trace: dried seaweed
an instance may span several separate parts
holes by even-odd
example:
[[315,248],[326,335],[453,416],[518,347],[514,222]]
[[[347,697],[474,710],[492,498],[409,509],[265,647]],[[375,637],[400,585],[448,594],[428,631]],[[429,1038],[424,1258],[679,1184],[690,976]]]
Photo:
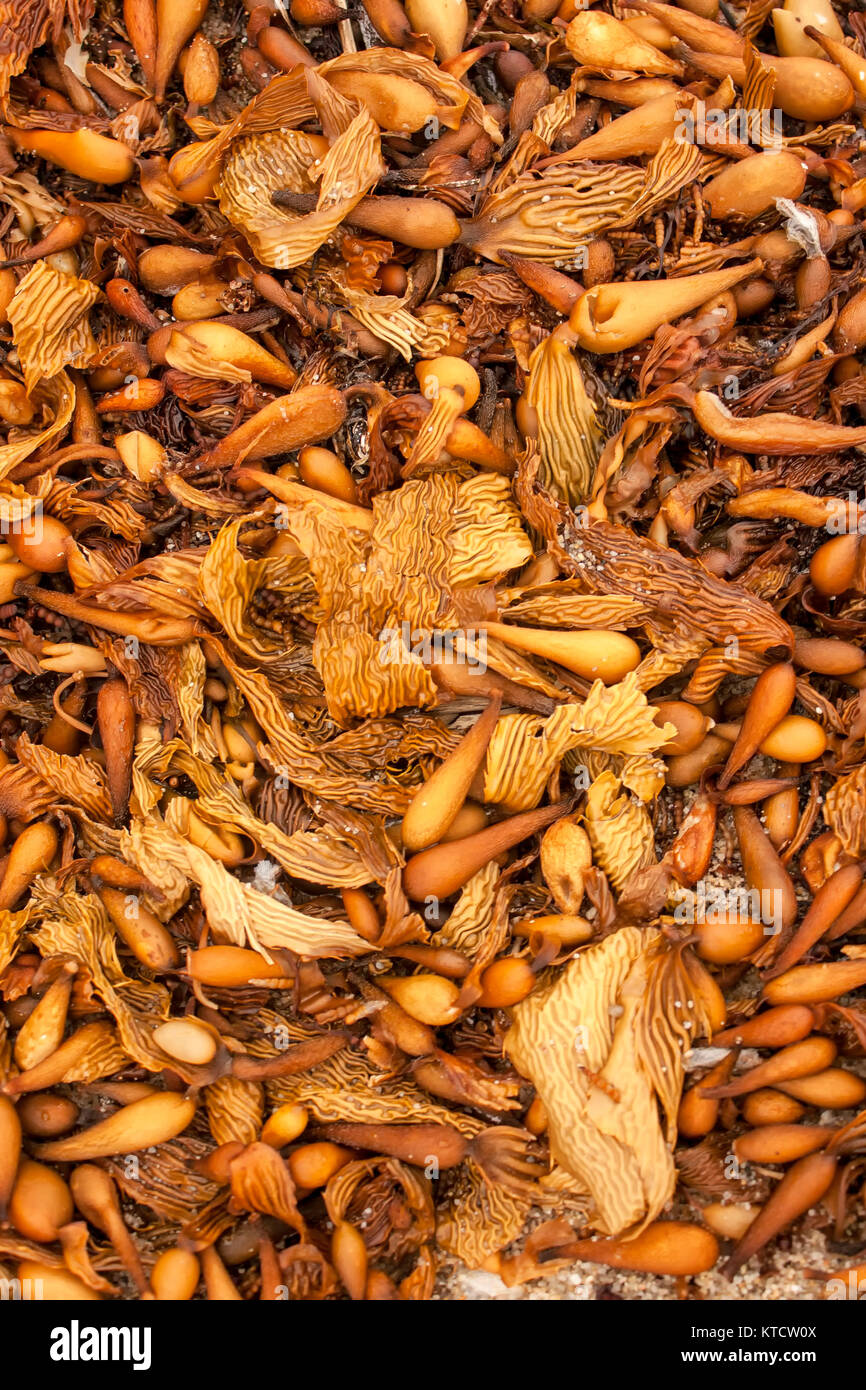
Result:
[[[723,1028],[749,1028],[763,1068],[792,1066],[812,1116],[866,1100],[853,1060],[863,1056],[866,551],[863,522],[864,174],[850,43],[795,58],[764,0],[712,19],[681,7],[604,3],[539,19],[529,5],[458,5],[450,39],[438,12],[328,8],[199,6],[177,45],[172,6],[28,0],[0,6],[0,653],[0,1116],[17,1106],[31,1153],[69,1185],[72,1218],[41,1242],[10,1202],[0,1259],[101,1298],[156,1292],[162,1254],[177,1246],[212,1300],[430,1300],[443,1256],[519,1285],[586,1255],[623,1262],[673,1214],[711,1246],[716,1198],[779,1208],[765,1167],[729,1172],[739,1139],[766,1143],[768,1109],[796,1098],[747,1088],[753,1059]],[[822,1144],[840,1236],[862,1195],[861,1116]],[[117,1226],[95,1222],[80,1163],[117,1195]],[[757,918],[776,892],[786,904],[782,933]],[[552,1220],[522,1241],[539,1205]],[[862,48],[863,21],[839,13]]]

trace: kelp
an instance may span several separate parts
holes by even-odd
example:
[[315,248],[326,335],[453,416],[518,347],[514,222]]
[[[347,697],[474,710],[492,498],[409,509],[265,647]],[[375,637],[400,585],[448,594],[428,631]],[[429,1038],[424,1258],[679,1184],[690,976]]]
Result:
[[205,1094],[209,1132],[216,1146],[232,1143],[247,1145],[255,1142],[261,1127],[264,1114],[264,1089],[259,1082],[241,1080],[233,1075],[219,1078],[208,1086]]
[[839,779],[827,792],[823,812],[823,817],[827,825],[839,839],[846,854],[855,859],[861,859],[866,851],[866,764]]
[[[596,1224],[601,1231],[641,1230],[659,1214],[673,1193],[675,1177],[671,1143],[675,1128],[675,1106],[682,1078],[682,1049],[708,1027],[705,1013],[688,997],[692,994],[679,954],[665,946],[659,934],[626,927],[572,961],[563,972],[515,1008],[515,1022],[506,1039],[507,1052],[520,1070],[532,1078],[549,1117],[552,1156],[591,1191],[596,1210]],[[656,1012],[660,998],[681,998],[682,1015]],[[663,1127],[658,1120],[659,1105],[666,1119]]]
[[168,829],[162,832],[161,846],[168,862],[182,868],[197,885],[211,926],[216,934],[239,945],[248,943],[259,950],[272,946],[286,947],[309,956],[357,954],[365,950],[360,938],[344,923],[326,922],[311,918],[240,883],[221,865],[197,847],[187,843]]
[[565,527],[563,549],[567,570],[577,570],[586,589],[593,593],[630,596],[636,581],[642,594],[665,592],[664,617],[654,617],[653,625],[671,629],[685,636],[698,631],[723,643],[728,635],[736,637],[747,650],[766,650],[767,646],[789,649],[792,641],[789,627],[769,606],[735,584],[721,582],[693,561],[603,521],[578,529]]
[[44,447],[66,431],[72,418],[76,398],[74,385],[65,371],[59,371],[55,376],[34,386],[31,399],[37,410],[33,428],[16,435],[0,445],[0,475],[4,480],[20,464],[39,449]]
[[96,354],[97,346],[86,315],[100,294],[93,282],[57,271],[40,259],[19,284],[7,311],[16,350],[23,367],[28,391],[40,382],[55,377],[66,367],[85,367]]
[[4,972],[14,957],[29,916],[29,910],[25,909],[18,912],[4,910],[0,919],[0,973]]
[[598,460],[601,442],[596,413],[589,399],[579,362],[566,343],[553,334],[535,350],[531,359],[525,399],[535,411],[538,419],[538,445],[543,467],[542,480],[550,490],[573,505],[582,503],[587,497]]
[[[325,241],[379,177],[382,169],[378,132],[369,113],[361,109],[322,156],[319,144],[299,131],[248,136],[234,144],[220,176],[220,202],[223,213],[247,235],[263,264],[285,269],[306,262]],[[317,190],[317,209],[307,217],[293,217],[270,205],[270,193],[288,185],[300,193]]]
[[435,945],[445,945],[459,951],[472,961],[477,956],[482,942],[493,921],[499,871],[495,863],[491,863],[478,871],[463,888],[443,927],[431,939]]
[[434,702],[435,688],[424,664],[411,648],[442,625],[453,584],[483,580],[529,557],[531,551],[517,514],[509,502],[506,481],[483,476],[460,483],[447,474],[407,482],[399,491],[381,495],[374,504],[371,531],[364,538],[331,519],[292,512],[287,519],[288,529],[307,556],[324,616],[317,629],[312,658],[322,677],[332,716],[341,723],[363,707],[368,715],[380,716],[409,703],[422,707]]
[[579,248],[627,216],[645,183],[641,171],[614,164],[588,164],[548,170],[541,176],[530,170],[519,175],[509,186],[487,198],[478,217],[463,233],[469,247],[500,265],[500,250],[566,268],[577,260]]
[[610,770],[605,770],[591,784],[587,791],[584,819],[592,848],[594,861],[602,868],[615,888],[620,890],[632,875],[655,861],[653,826],[646,807],[622,793],[617,776]]
[[622,682],[609,688],[596,681],[583,704],[562,704],[545,720],[529,714],[513,714],[500,719],[488,750],[485,771],[485,800],[506,806],[510,811],[525,810],[538,803],[549,779],[566,754],[582,749],[635,755],[651,752],[663,744],[666,734],[653,721],[653,710],[638,688],[635,675],[631,674]]
[[511,1243],[521,1233],[530,1208],[529,1202],[502,1188],[490,1185],[482,1172],[470,1161],[463,1166],[448,1200],[439,1211],[435,1236],[439,1246],[470,1269],[481,1268],[487,1259]]
[[[44,42],[50,32],[56,39],[61,33],[67,10],[67,0],[12,0],[0,6],[0,30],[2,37],[0,44],[0,99],[5,116],[11,80],[25,69],[32,52]],[[83,26],[93,12],[94,6],[86,0],[79,4],[76,0],[71,9],[76,38],[80,38]]]
[[[420,5],[324,15],[250,8],[244,38],[224,4],[202,13],[94,0],[0,2],[0,318],[5,322],[0,390],[0,734],[0,1188],[17,1183],[17,1115],[37,1157],[90,1154],[117,1191],[120,1259],[83,1197],[54,1244],[17,1230],[22,1184],[0,1239],[4,1275],[39,1267],[96,1296],[156,1295],[176,1255],[212,1299],[417,1301],[448,1294],[449,1259],[515,1286],[585,1257],[687,1278],[705,1271],[730,1209],[729,1147],[779,1117],[863,1103],[851,1062],[863,1053],[864,661],[866,561],[858,491],[866,314],[855,91],[859,18],[843,44],[821,35],[822,57],[791,57],[764,0],[749,5],[740,27],[669,6],[602,4],[549,20],[470,2],[452,37]],[[862,1191],[861,1118],[807,1157],[834,1200],[832,1216],[796,1157],[776,1184],[762,1170],[741,1174],[741,1198],[764,1205],[726,1273],[796,1211],[847,1240]],[[703,1096],[700,1088],[743,1091],[753,1065],[792,1091]],[[783,670],[784,709],[756,712],[767,672]],[[787,904],[781,933],[752,917],[775,888]],[[725,1050],[747,1027],[759,1059]]]
[[31,743],[24,731],[16,744],[16,752],[21,766],[31,771],[44,785],[52,790],[55,804],[71,803],[95,819],[106,820],[111,818],[111,804],[104,774],[97,764],[56,753],[50,749]]
[[452,75],[424,56],[416,53],[411,55],[394,48],[379,46],[355,53],[348,53],[320,64],[316,73],[327,81],[336,74],[347,77],[349,90],[353,74],[378,74],[408,79],[424,88],[434,101],[436,118],[448,128],[456,128],[462,119],[477,122],[495,144],[501,143],[502,137],[496,123],[491,120],[477,96],[463,85]]

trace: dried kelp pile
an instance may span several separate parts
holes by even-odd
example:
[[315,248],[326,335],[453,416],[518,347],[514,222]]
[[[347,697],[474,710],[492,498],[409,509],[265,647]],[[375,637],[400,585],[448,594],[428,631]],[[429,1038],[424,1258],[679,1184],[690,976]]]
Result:
[[521,1283],[579,1259],[686,1279],[716,1265],[731,1279],[751,1256],[785,1260],[776,1238],[808,1213],[856,1266],[866,1143],[866,943],[866,504],[860,502],[866,441],[866,135],[866,20],[829,0],[715,1],[448,0],[292,0],[240,5],[194,0],[0,0],[0,845],[0,1276],[35,1280],[52,1298],[427,1299],[444,1259]]

